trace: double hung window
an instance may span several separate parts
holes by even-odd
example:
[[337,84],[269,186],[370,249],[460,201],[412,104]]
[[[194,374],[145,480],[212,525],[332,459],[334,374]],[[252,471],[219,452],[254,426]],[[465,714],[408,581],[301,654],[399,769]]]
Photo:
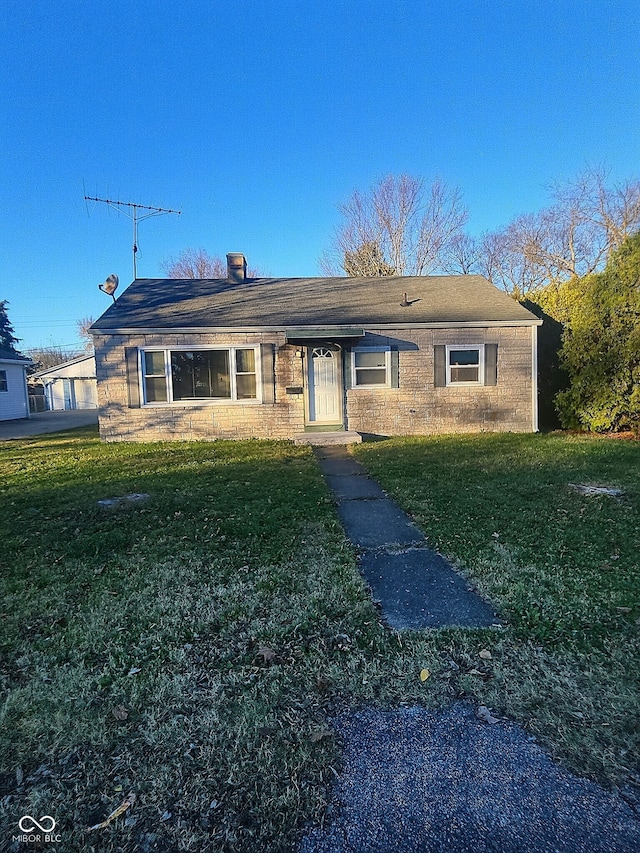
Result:
[[0,370],[0,392],[8,392],[7,370]]
[[352,385],[356,387],[382,387],[391,385],[391,355],[389,347],[363,347],[353,350]]
[[145,404],[209,400],[226,400],[237,401],[258,400],[257,362],[257,347],[245,348],[233,348],[207,349],[144,350],[141,355],[144,399]]
[[457,346],[453,345],[446,348],[446,385],[484,385],[484,345],[464,346]]

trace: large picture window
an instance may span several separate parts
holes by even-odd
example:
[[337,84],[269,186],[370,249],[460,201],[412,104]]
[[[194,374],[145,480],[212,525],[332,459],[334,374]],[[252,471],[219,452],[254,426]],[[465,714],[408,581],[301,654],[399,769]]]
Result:
[[258,398],[256,348],[227,348],[207,350],[202,349],[148,350],[142,352],[142,372],[145,404],[208,400],[250,400]]
[[170,355],[172,392],[174,401],[202,398],[231,399],[230,354],[228,350],[217,350],[215,351],[172,351]]
[[353,349],[353,366],[352,383],[354,387],[360,387],[391,386],[391,368],[390,349],[381,347],[377,348],[366,348]]

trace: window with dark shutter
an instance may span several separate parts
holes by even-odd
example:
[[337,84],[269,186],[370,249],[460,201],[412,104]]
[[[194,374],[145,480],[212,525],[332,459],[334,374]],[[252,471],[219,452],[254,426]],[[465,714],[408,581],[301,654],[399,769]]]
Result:
[[497,343],[489,344],[450,344],[434,346],[434,387],[483,386],[495,386],[497,382]]

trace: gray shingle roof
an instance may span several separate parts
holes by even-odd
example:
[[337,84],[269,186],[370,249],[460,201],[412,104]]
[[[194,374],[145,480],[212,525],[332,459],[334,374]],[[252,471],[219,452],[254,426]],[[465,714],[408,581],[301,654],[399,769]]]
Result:
[[[133,282],[93,325],[93,331],[111,332],[141,329],[179,329],[220,328],[231,329],[350,325],[355,326],[479,323],[539,323],[536,317],[481,276],[460,276],[361,278],[259,278],[232,285],[227,279],[184,280],[166,279],[139,279]],[[410,306],[402,307],[405,292]]]

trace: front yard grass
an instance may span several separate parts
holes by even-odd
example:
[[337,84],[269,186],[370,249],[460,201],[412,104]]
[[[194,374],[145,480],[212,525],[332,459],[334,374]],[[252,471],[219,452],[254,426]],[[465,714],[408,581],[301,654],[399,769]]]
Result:
[[[0,555],[2,599],[0,742],[3,849],[22,815],[54,815],[68,851],[289,851],[307,821],[320,819],[329,785],[339,767],[339,748],[329,730],[330,716],[337,708],[362,705],[439,704],[467,697],[523,724],[566,766],[604,782],[624,786],[638,769],[638,655],[640,516],[638,443],[555,436],[487,436],[392,440],[360,446],[355,452],[381,483],[418,521],[435,547],[454,560],[507,619],[505,629],[415,632],[399,636],[385,629],[362,581],[311,451],[279,442],[104,445],[88,430],[0,445]],[[616,486],[625,491],[623,499],[582,497],[568,485],[585,482]],[[138,797],[133,808],[102,830],[85,831],[102,820],[132,792]],[[134,493],[149,496],[105,509],[97,501]],[[425,667],[433,673],[425,683],[418,675]]]
[[[492,657],[485,673],[481,665],[475,678],[455,676],[463,691],[526,726],[566,765],[583,774],[623,785],[631,778],[638,782],[640,729],[640,443],[558,433],[543,435],[492,434],[392,440],[361,445],[356,454],[382,486],[407,510],[426,533],[429,544],[452,561],[507,620],[507,628],[486,640]],[[620,499],[606,494],[587,497],[574,488],[582,484],[621,489]]]

